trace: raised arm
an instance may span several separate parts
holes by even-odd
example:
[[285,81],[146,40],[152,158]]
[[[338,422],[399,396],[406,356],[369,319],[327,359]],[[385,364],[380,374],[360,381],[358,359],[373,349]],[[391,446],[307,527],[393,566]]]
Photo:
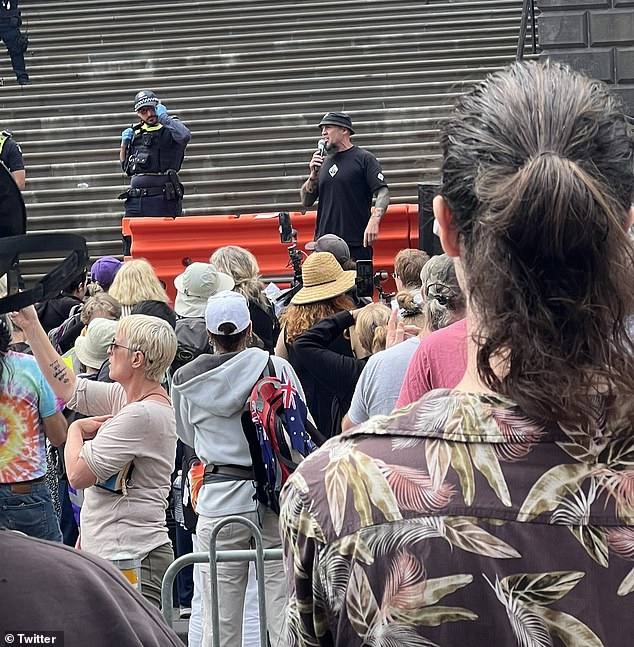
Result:
[[156,112],[159,122],[168,130],[175,141],[182,144],[189,142],[191,138],[191,131],[177,118],[169,116],[166,109],[164,111],[160,109],[165,107],[159,103],[156,108]]
[[318,196],[318,181],[320,168],[323,163],[324,158],[319,152],[315,152],[312,157],[309,163],[309,169],[310,173],[308,178],[304,183],[300,189],[300,199],[303,206],[308,207],[314,203]]
[[67,366],[50,342],[46,333],[39,322],[36,311],[32,305],[11,314],[11,318],[23,331],[29,343],[34,356],[43,374],[56,396],[66,402],[70,400],[75,388],[76,377],[72,369]]

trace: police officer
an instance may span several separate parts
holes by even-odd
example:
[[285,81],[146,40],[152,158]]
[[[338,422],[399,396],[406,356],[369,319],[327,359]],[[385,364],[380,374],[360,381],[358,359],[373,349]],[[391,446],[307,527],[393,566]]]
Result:
[[13,69],[16,75],[17,81],[20,85],[25,85],[29,83],[29,78],[25,64],[24,55],[28,46],[28,38],[21,32],[19,28],[22,24],[20,11],[18,5],[18,0],[0,0],[0,38],[5,44],[9,53]]
[[25,189],[25,181],[26,177],[22,151],[20,147],[8,131],[0,131],[0,160],[9,170],[16,184],[21,191]]
[[189,129],[177,118],[169,116],[166,108],[153,91],[143,90],[135,95],[134,109],[142,122],[123,130],[121,140],[120,159],[123,170],[131,179],[130,188],[118,197],[125,198],[125,216],[179,216],[182,211],[183,186],[180,182],[177,173],[183,161],[185,149],[191,137]]

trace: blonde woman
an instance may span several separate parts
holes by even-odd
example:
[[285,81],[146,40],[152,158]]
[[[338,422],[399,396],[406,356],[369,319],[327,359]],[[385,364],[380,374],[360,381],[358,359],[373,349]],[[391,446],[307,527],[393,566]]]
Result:
[[234,291],[243,295],[247,300],[254,333],[268,352],[273,353],[280,329],[280,325],[273,308],[264,291],[264,286],[260,279],[260,270],[255,256],[248,250],[238,246],[231,245],[219,248],[210,256],[210,262],[220,271],[231,276],[235,282]]
[[152,603],[160,607],[161,580],[173,557],[165,519],[165,509],[176,452],[176,422],[171,402],[161,382],[175,355],[177,343],[175,333],[168,323],[156,317],[144,315],[130,315],[120,320],[108,349],[112,383],[97,382],[76,376],[53,348],[37,318],[34,308],[30,307],[12,315],[26,334],[36,360],[56,396],[66,402],[68,407],[91,417],[73,422],[69,427],[65,450],[65,462],[69,483],[75,488],[85,488],[82,511],[81,548],[106,559],[119,559],[123,553],[141,558],[141,593]]
[[134,259],[124,263],[117,273],[109,290],[109,294],[121,304],[122,316],[129,315],[133,306],[142,301],[153,300],[169,303],[169,298],[162,284],[158,278],[151,264],[146,259]]

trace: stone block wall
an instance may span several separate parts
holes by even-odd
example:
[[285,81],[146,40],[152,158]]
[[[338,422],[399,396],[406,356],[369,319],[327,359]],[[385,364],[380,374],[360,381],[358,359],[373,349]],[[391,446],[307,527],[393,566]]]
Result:
[[629,108],[630,115],[634,115],[634,0],[536,0],[538,20],[538,41],[543,55],[566,63],[578,70],[608,83],[622,95]]

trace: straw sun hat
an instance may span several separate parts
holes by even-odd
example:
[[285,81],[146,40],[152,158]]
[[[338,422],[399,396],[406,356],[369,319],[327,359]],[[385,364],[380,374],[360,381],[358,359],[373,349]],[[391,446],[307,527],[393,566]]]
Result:
[[302,267],[303,286],[291,300],[292,305],[302,305],[326,300],[345,293],[355,285],[356,272],[354,270],[344,271],[334,256],[327,252],[315,252],[307,258]]

